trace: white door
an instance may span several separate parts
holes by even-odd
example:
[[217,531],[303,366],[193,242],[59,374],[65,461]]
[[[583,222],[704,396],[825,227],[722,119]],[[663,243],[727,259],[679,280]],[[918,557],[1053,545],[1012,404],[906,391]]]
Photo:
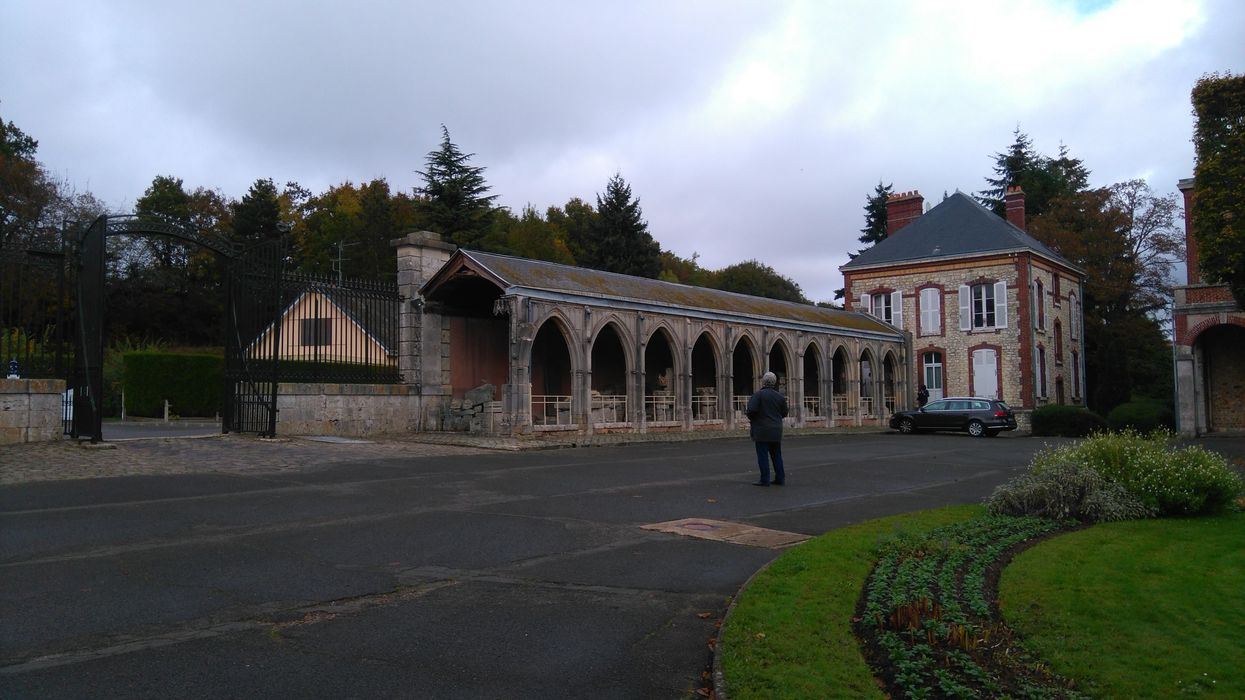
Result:
[[943,383],[943,370],[942,353],[934,351],[923,353],[924,375],[924,382],[929,394],[929,401],[941,400],[944,396]]
[[980,349],[973,352],[973,395],[981,397],[998,399],[997,362],[997,355],[994,349]]

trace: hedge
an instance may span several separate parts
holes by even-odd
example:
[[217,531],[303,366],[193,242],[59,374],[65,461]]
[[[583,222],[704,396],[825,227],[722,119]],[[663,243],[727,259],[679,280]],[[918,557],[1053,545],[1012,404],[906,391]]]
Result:
[[163,401],[170,401],[170,411],[180,416],[212,416],[218,413],[223,401],[223,357],[206,354],[184,354],[153,351],[137,351],[123,354],[126,411],[129,416],[163,417]]
[[1130,428],[1142,433],[1147,433],[1159,429],[1175,430],[1175,424],[1174,413],[1171,405],[1157,400],[1149,399],[1131,401],[1117,406],[1108,413],[1107,422],[1112,431],[1119,431]]
[[1101,416],[1082,407],[1062,404],[1052,404],[1035,409],[1032,414],[1032,435],[1040,436],[1085,437],[1093,432],[1103,430],[1107,424]]

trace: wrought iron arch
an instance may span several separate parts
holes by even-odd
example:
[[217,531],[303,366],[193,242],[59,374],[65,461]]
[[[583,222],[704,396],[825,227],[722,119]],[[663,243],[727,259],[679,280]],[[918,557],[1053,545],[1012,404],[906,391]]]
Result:
[[[244,346],[254,339],[239,321],[238,301],[263,299],[280,308],[281,278],[284,271],[285,251],[283,238],[270,239],[244,252],[234,243],[159,218],[131,215],[103,215],[82,229],[76,239],[73,252],[77,260],[77,309],[78,315],[75,360],[70,386],[73,390],[73,420],[68,432],[74,437],[89,437],[94,443],[102,439],[104,291],[106,239],[118,235],[168,236],[205,248],[216,254],[225,264],[226,361],[225,402],[222,413],[223,429],[275,435],[276,343],[270,361],[256,363],[254,353],[247,354]],[[241,421],[247,412],[240,409],[237,400],[241,385],[263,386],[266,392],[262,421],[251,423]],[[256,370],[265,373],[263,378],[255,376]]]

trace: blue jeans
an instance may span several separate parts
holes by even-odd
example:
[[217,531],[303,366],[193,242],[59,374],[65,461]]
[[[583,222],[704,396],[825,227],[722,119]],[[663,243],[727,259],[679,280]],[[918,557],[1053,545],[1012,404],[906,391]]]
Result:
[[774,482],[781,483],[785,481],[785,475],[780,442],[767,442],[755,441],[758,466],[760,471],[760,481],[764,483],[770,483],[770,459],[772,459],[774,468]]

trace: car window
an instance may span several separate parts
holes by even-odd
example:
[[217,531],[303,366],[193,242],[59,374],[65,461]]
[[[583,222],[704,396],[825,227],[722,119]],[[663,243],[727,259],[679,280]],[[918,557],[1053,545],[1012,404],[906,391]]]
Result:
[[989,402],[981,400],[976,400],[972,402],[973,404],[973,410],[989,410]]
[[968,409],[968,401],[958,400],[949,402],[949,406],[950,410],[957,411],[963,411]]
[[947,401],[935,401],[927,404],[925,408],[926,410],[935,411],[947,410]]
[[1001,410],[1006,411],[1011,411],[1010,407],[1003,401],[997,401],[997,405]]

